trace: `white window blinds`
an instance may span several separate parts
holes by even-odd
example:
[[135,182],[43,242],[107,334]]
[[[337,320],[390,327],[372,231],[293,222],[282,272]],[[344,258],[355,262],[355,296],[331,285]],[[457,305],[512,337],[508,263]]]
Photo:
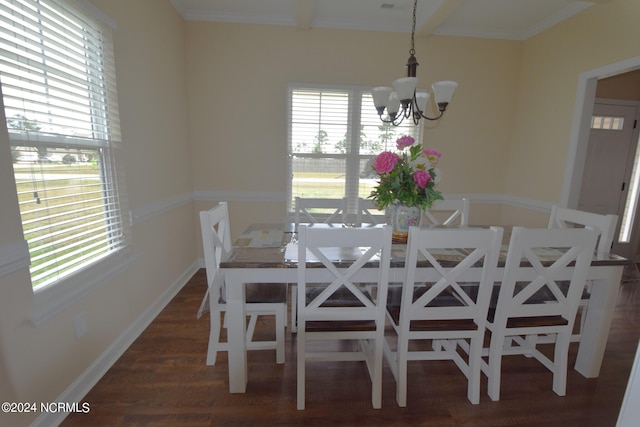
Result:
[[410,135],[420,141],[420,127],[410,124],[394,127],[381,122],[374,107],[369,88],[355,87],[312,87],[299,84],[290,84],[288,93],[289,111],[289,141],[288,145],[290,180],[288,199],[290,213],[296,197],[333,198],[348,198],[349,213],[355,213],[358,197],[368,197],[376,182],[375,178],[370,177],[366,169],[368,161],[384,150],[396,150],[395,140],[402,135]]
[[78,8],[74,2],[62,0],[5,0],[0,5],[0,79],[7,127],[11,143],[16,182],[24,233],[29,245],[32,281],[35,288],[47,286],[125,246],[128,227],[125,217],[123,172],[116,167],[120,137],[111,28]]

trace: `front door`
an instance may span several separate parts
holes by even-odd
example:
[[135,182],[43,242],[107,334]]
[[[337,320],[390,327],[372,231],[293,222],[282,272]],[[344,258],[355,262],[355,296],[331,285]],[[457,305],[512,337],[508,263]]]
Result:
[[[600,103],[595,103],[585,165],[577,209],[600,214],[618,214],[618,223],[614,238],[612,252],[630,258],[635,256],[635,248],[632,248],[632,233],[633,213],[624,215],[630,187],[630,181],[634,163],[637,136],[635,128],[635,122],[638,107],[634,105],[616,105]],[[626,236],[622,239],[620,231],[625,222],[628,226]]]

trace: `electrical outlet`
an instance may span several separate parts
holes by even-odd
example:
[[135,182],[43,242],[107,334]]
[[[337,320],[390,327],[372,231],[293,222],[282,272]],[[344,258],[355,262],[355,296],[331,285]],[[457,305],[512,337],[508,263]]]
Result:
[[77,339],[79,339],[87,333],[88,331],[87,321],[86,316],[84,312],[81,312],[74,317],[74,321],[75,333]]

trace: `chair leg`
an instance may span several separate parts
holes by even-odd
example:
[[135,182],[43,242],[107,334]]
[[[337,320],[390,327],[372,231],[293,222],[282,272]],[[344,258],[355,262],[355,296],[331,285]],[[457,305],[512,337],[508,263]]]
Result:
[[407,393],[407,368],[408,346],[408,340],[398,338],[398,346],[396,355],[397,363],[397,376],[396,380],[397,384],[396,395],[396,400],[399,407],[406,407]]
[[372,404],[374,409],[381,409],[382,401],[382,375],[383,353],[383,344],[381,339],[377,339],[375,343],[374,356],[373,354],[372,378],[371,376],[372,384]]
[[215,365],[218,351],[220,346],[221,315],[221,312],[217,311],[210,311],[210,332],[206,364],[210,366]]
[[297,287],[294,283],[291,286],[291,332],[296,334],[297,330]]
[[305,410],[305,365],[306,361],[304,337],[305,333],[302,331],[298,333],[297,341],[297,410]]
[[568,363],[568,353],[571,335],[571,331],[564,333],[558,333],[557,340],[554,351],[553,374],[553,391],[560,396],[565,396],[566,392],[566,386]]
[[498,401],[500,397],[501,366],[502,350],[505,340],[504,336],[492,333],[489,351],[488,364],[488,370],[487,374],[488,380],[488,394],[492,401]]
[[[470,343],[468,357],[468,399],[473,404],[479,404],[480,400],[481,365],[482,347],[482,338],[471,338]],[[457,351],[454,347],[453,352]]]
[[201,303],[198,311],[195,318],[199,319],[204,313],[208,309],[207,305],[209,302],[209,289],[208,287]]
[[276,364],[284,364],[285,360],[285,333],[286,321],[287,315],[286,304],[281,304],[276,311],[275,319],[276,335]]

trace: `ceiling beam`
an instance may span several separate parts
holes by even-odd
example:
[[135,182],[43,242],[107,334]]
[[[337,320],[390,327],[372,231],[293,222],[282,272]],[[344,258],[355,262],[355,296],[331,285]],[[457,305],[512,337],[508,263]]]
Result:
[[313,0],[297,0],[296,5],[296,20],[297,28],[301,30],[310,30],[311,26],[313,11]]
[[463,4],[465,0],[444,0],[440,6],[420,27],[416,29],[416,34],[420,36],[426,36],[431,34],[453,13]]

